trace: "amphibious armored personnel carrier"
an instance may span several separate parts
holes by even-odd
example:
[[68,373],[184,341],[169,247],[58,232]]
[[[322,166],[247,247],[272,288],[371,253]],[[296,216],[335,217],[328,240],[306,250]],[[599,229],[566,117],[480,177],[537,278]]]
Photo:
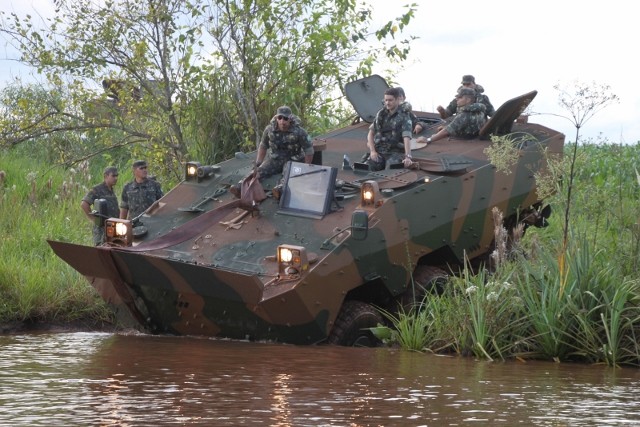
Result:
[[[495,206],[503,212],[505,224],[543,225],[549,211],[537,194],[534,172],[546,166],[541,152],[562,153],[565,135],[541,125],[517,119],[535,96],[535,91],[513,98],[501,106],[473,141],[448,138],[423,147],[416,144],[412,155],[416,168],[391,168],[371,173],[362,161],[366,151],[366,135],[388,84],[377,75],[350,83],[344,90],[361,119],[352,125],[314,138],[314,164],[290,162],[281,175],[263,181],[264,197],[237,200],[228,189],[251,173],[256,153],[242,154],[216,165],[186,164],[184,179],[134,222],[112,218],[105,220],[106,243],[98,248],[56,241],[48,241],[57,255],[86,277],[104,299],[114,307],[120,320],[150,333],[192,335],[305,344],[326,342],[343,345],[369,345],[375,342],[368,329],[383,321],[377,308],[392,309],[417,297],[413,283],[424,286],[451,268],[485,256],[493,249],[494,229],[492,210]],[[519,160],[508,174],[498,171],[483,153],[492,136],[512,133],[531,135],[519,148]],[[414,112],[429,125],[422,135],[432,135],[441,119],[436,113]]]

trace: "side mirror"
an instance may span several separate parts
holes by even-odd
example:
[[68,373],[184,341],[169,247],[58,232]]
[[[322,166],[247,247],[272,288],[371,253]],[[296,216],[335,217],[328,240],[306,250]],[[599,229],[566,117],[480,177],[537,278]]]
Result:
[[368,215],[366,211],[362,210],[355,210],[352,214],[351,225],[352,235],[355,240],[363,240],[367,238],[368,232]]
[[98,227],[104,227],[105,221],[108,217],[108,210],[107,201],[104,199],[96,199],[94,202],[94,208],[97,213],[95,217],[95,222]]

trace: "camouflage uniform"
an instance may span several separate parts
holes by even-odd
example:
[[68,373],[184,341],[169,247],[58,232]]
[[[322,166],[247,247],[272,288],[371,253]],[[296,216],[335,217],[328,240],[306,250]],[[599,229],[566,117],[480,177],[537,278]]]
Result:
[[[94,204],[95,200],[100,199],[105,199],[107,208],[107,216],[114,218],[118,218],[119,214],[117,195],[115,194],[104,182],[93,187],[85,196],[82,200],[89,204],[90,206]],[[92,232],[94,244],[97,246],[104,242],[104,227],[94,224]]]
[[[420,122],[425,128],[427,124],[423,124],[413,112],[412,110],[412,106],[409,102],[405,101],[399,105],[398,109],[408,114],[411,119],[412,129]],[[374,123],[378,118],[380,114],[384,114],[389,111],[384,108],[377,112],[376,119],[371,124],[369,128],[370,130],[374,130]]]
[[486,122],[486,108],[484,104],[480,103],[473,103],[459,108],[459,110],[452,122],[447,125],[446,129],[450,135],[463,138],[471,138],[478,135],[479,131]]
[[392,163],[402,163],[404,156],[404,147],[403,140],[405,136],[411,138],[412,134],[412,120],[409,114],[399,107],[392,115],[386,108],[382,109],[377,113],[376,118],[373,123],[375,151],[380,155],[379,161],[373,161],[370,157],[367,161],[370,170],[375,171],[384,169],[387,162]]
[[157,200],[161,198],[163,195],[160,184],[153,179],[145,179],[143,182],[139,183],[134,180],[126,184],[123,189],[120,206],[123,209],[128,209],[128,217],[132,219],[140,215]]
[[[484,94],[484,88],[480,85],[476,85],[475,89],[476,93],[476,103],[482,103],[485,107],[485,113],[487,117],[492,117],[495,112],[495,109],[491,103],[487,95]],[[445,109],[448,118],[458,113],[457,108],[456,98],[454,98]],[[458,91],[464,87],[465,86],[459,86]]]
[[285,163],[290,160],[299,161],[304,161],[304,156],[313,155],[314,151],[312,143],[306,131],[301,126],[300,118],[291,114],[290,119],[290,128],[286,131],[279,130],[275,115],[264,130],[259,148],[263,148],[268,150],[266,155],[262,163],[258,168],[259,178],[260,181],[275,174],[282,173]]
[[495,109],[491,103],[487,95],[484,94],[484,88],[480,85],[476,85],[475,89],[477,93],[476,100],[477,103],[482,103],[485,107],[485,115],[488,117],[492,117],[495,113]]

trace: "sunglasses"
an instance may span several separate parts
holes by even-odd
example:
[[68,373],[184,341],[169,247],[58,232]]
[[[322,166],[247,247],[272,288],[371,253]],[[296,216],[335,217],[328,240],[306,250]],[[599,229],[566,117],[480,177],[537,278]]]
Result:
[[146,170],[147,168],[147,166],[140,166],[142,167],[138,167],[138,169],[142,170]]
[[289,117],[283,116],[281,115],[276,118],[279,120],[289,121]]

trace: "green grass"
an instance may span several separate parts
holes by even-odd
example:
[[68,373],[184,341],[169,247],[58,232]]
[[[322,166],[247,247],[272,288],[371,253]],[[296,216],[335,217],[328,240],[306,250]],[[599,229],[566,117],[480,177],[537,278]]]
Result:
[[26,321],[67,322],[82,319],[105,321],[110,319],[110,311],[82,276],[57,257],[46,243],[47,238],[91,244],[91,225],[78,206],[89,185],[89,171],[76,172],[48,169],[45,163],[20,155],[4,152],[0,169],[4,171],[4,179],[0,186],[0,228],[5,231],[0,235],[0,291],[2,297],[0,307],[0,322]]
[[[640,366],[638,335],[640,328],[640,279],[637,273],[640,256],[640,180],[636,172],[640,151],[640,145],[588,145],[579,146],[569,226],[569,243],[565,249],[562,242],[565,195],[561,185],[557,194],[548,200],[554,209],[550,227],[543,229],[529,229],[512,259],[502,263],[492,272],[483,270],[474,275],[465,269],[460,277],[452,277],[450,285],[456,291],[444,296],[433,296],[425,304],[432,320],[427,326],[418,323],[425,331],[426,349],[432,351],[453,351],[483,359],[529,358],[558,361],[577,361],[615,366],[627,365]],[[409,318],[391,319],[400,331],[390,343],[405,347],[403,334],[418,342],[417,331],[407,331],[407,325],[414,325]],[[437,327],[434,318],[447,319],[449,330]],[[569,144],[564,150],[574,150]]]

